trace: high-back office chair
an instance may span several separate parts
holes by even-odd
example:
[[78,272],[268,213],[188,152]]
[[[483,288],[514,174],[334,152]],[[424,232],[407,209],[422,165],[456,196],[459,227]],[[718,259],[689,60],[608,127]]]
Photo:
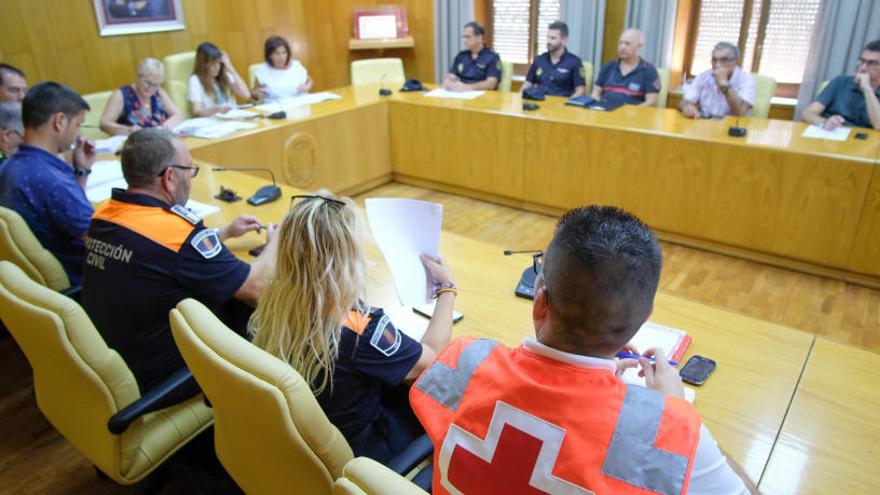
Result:
[[82,308],[75,301],[31,280],[20,268],[8,261],[0,261],[0,317],[26,356],[32,368],[37,405],[49,422],[91,462],[104,473],[121,484],[132,484],[142,479],[198,434],[211,425],[211,414],[200,396],[170,407],[159,409],[164,396],[189,373],[178,374],[157,390],[141,395],[133,374],[119,355],[108,347]]
[[501,77],[498,84],[497,89],[499,91],[511,91],[513,70],[514,66],[513,62],[509,61],[505,61],[501,60]]
[[109,136],[99,128],[100,120],[106,106],[113,92],[111,91],[105,91],[103,92],[92,93],[82,95],[83,99],[89,104],[90,109],[87,113],[80,132],[81,135],[89,139],[103,139]]
[[657,70],[661,85],[660,91],[658,95],[657,108],[666,108],[668,98],[669,84],[669,70],[667,69],[658,68]]
[[345,465],[342,478],[337,479],[333,487],[333,495],[428,495],[425,491],[409,481],[393,472],[383,465],[369,458],[360,457],[354,459]]
[[825,87],[829,84],[830,80],[825,80],[820,83],[816,92],[815,96],[818,96],[825,88]]
[[187,97],[188,87],[188,80],[193,72],[195,61],[196,51],[173,54],[165,57],[163,61],[165,76],[164,86],[166,91],[178,106],[184,118],[190,118],[192,114]]
[[583,67],[584,71],[585,87],[585,95],[590,96],[592,91],[593,79],[594,68],[592,62],[582,62]]
[[[215,418],[215,446],[219,460],[243,490],[248,493],[283,493],[296,487],[297,493],[329,494],[335,480],[343,475],[343,467],[353,459],[352,450],[337,428],[332,425],[320,407],[309,386],[290,365],[256,347],[224,325],[208,308],[193,299],[185,299],[171,311],[170,321],[174,338],[185,361],[212,404]],[[430,452],[430,448],[406,463],[401,472],[410,469]]]
[[67,291],[71,289],[71,283],[61,264],[53,254],[44,248],[21,216],[13,210],[0,206],[0,260],[7,260],[18,266],[25,274],[38,283],[55,291]]
[[248,69],[248,80],[249,88],[253,88],[255,84],[256,80],[256,72],[258,68],[263,63],[258,63],[256,64],[251,64]]
[[756,88],[755,103],[750,114],[752,117],[767,118],[769,114],[771,98],[773,97],[777,84],[775,79],[769,76],[758,74],[753,74],[756,84]]
[[405,78],[403,62],[400,58],[376,58],[359,60],[351,62],[351,81],[354,86],[369,84],[377,84],[381,82],[390,87],[394,86],[399,87],[405,82]]

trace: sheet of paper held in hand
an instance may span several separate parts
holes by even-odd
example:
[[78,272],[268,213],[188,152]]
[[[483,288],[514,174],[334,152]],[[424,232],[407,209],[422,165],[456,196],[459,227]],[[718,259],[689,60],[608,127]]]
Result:
[[365,201],[368,221],[374,237],[390,269],[401,305],[410,306],[430,302],[431,290],[425,268],[420,259],[422,253],[435,258],[439,256],[439,242],[442,219],[442,205],[418,200],[393,198],[372,198]]

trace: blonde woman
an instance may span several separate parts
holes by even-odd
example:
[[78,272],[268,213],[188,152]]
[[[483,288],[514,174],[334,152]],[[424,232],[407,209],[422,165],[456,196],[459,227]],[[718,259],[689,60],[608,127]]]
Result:
[[143,128],[160,126],[170,130],[180,123],[182,116],[173,100],[161,87],[164,77],[164,67],[158,59],[146,58],[138,65],[136,81],[132,84],[121,87],[113,92],[106,105],[100,121],[100,128],[109,135],[127,135]]
[[206,42],[199,45],[196,51],[196,58],[193,72],[188,81],[188,93],[187,98],[194,116],[199,117],[205,117],[225,112],[236,106],[236,96],[245,100],[250,98],[250,93],[245,82],[235,70],[227,54],[210,42]]
[[423,263],[435,288],[436,308],[424,337],[418,342],[396,329],[382,309],[368,307],[362,301],[366,286],[366,260],[360,241],[362,221],[354,204],[347,198],[339,199],[323,189],[314,195],[296,196],[279,229],[276,271],[268,283],[251,318],[250,329],[254,344],[287,362],[309,383],[324,411],[349,442],[356,456],[367,456],[384,463],[401,451],[422,430],[409,407],[406,397],[407,388],[435,358],[450,339],[455,291],[454,281],[445,261],[423,257]]

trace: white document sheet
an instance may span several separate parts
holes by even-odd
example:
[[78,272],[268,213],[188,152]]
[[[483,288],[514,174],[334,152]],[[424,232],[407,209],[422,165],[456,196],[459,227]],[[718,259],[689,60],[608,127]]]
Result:
[[846,127],[839,127],[832,131],[827,130],[820,126],[814,125],[810,125],[802,134],[803,137],[832,140],[837,141],[846,141],[852,128]]
[[175,128],[174,132],[182,135],[203,138],[214,139],[221,138],[241,130],[255,128],[258,124],[250,122],[244,122],[224,120],[207,117],[195,118],[186,120]]
[[237,108],[233,108],[224,113],[216,114],[217,117],[225,119],[250,119],[258,117],[261,114],[249,110],[245,110]]
[[426,270],[420,259],[420,253],[435,257],[439,257],[439,241],[442,218],[442,205],[418,200],[395,198],[372,198],[365,201],[368,220],[374,237],[390,269],[401,305],[409,306],[428,303],[433,289],[429,286]]
[[114,154],[119,150],[127,139],[127,135],[118,135],[95,141],[96,151],[99,154]]
[[422,317],[413,312],[412,307],[406,306],[398,306],[394,307],[387,307],[383,308],[395,327],[415,340],[420,342],[426,331],[430,320]]
[[93,164],[92,171],[88,178],[86,192],[87,197],[90,202],[97,203],[110,199],[112,188],[127,188],[127,184],[123,177],[120,160],[110,160],[108,161],[98,161]]
[[201,203],[190,198],[184,206],[191,211],[196,215],[203,219],[210,215],[211,215],[220,211],[219,207],[212,205]]
[[485,94],[485,91],[463,91],[459,92],[455,91],[450,91],[444,88],[438,88],[425,93],[425,96],[430,97],[454,99],[471,100]]
[[328,100],[342,99],[340,95],[329,92],[314,93],[306,94],[294,97],[285,98],[260,105],[255,107],[255,109],[270,113],[281,111],[289,108],[309,105]]

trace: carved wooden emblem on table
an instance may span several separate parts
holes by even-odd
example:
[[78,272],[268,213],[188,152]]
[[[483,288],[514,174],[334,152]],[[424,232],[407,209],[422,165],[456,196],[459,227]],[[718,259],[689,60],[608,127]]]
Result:
[[306,189],[313,185],[316,175],[316,140],[311,134],[304,132],[299,132],[292,135],[285,143],[283,154],[282,172],[285,182],[296,187]]

